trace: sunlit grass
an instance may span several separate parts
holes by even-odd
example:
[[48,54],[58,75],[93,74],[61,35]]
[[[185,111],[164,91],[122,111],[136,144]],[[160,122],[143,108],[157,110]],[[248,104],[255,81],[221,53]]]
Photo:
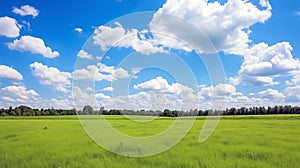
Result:
[[[235,116],[222,118],[217,128],[211,137],[203,143],[198,142],[199,136],[205,117],[198,118],[190,132],[181,142],[171,149],[158,155],[142,158],[133,158],[120,156],[103,149],[89,138],[82,128],[76,116],[34,117],[13,117],[0,119],[0,167],[210,167],[300,167],[300,119],[299,115],[278,116]],[[106,116],[110,123],[121,132],[135,136],[145,136],[152,135],[165,129],[175,120],[171,118],[158,118],[148,123],[132,121],[120,116]]]

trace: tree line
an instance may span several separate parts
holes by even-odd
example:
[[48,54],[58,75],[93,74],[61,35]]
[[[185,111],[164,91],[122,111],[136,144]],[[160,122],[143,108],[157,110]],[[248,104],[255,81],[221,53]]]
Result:
[[77,113],[75,109],[74,108],[69,110],[61,109],[47,108],[49,109],[39,109],[33,108],[23,105],[13,108],[11,106],[7,109],[0,109],[0,115],[3,116],[46,116],[63,115],[76,115]]
[[129,110],[123,109],[124,110],[115,109],[106,110],[103,106],[99,110],[95,110],[89,105],[84,106],[82,110],[76,110],[75,108],[67,110],[65,109],[56,109],[52,108],[44,109],[39,109],[33,108],[23,105],[13,108],[11,106],[7,109],[1,108],[0,113],[1,116],[43,116],[66,115],[124,115],[133,115],[156,116],[174,117],[183,116],[196,116],[219,115],[257,115],[280,114],[300,114],[300,107],[296,106],[287,105],[283,106],[254,107],[246,108],[248,107],[234,108],[228,108],[224,110],[202,110],[192,109],[188,111],[184,111],[164,109],[163,111],[158,110],[152,111],[154,110]]

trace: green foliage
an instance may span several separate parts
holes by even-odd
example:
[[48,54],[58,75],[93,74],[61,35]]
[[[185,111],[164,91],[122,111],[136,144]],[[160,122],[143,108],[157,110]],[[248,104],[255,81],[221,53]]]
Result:
[[83,107],[83,114],[86,115],[92,115],[93,113],[93,108],[89,105],[87,105]]
[[0,112],[1,116],[38,116],[46,116],[63,115],[75,115],[77,114],[75,109],[68,110],[62,109],[56,109],[52,108],[48,109],[31,109],[33,108],[26,106],[22,105],[13,109],[12,107],[9,107],[9,109],[0,109]]
[[[241,167],[246,168],[257,167],[272,168],[277,167],[294,168],[299,167],[300,163],[300,142],[299,115],[273,115],[271,116],[227,116],[222,118],[218,126],[210,138],[203,143],[198,142],[199,134],[204,123],[205,117],[198,117],[193,127],[187,136],[179,143],[170,150],[154,156],[142,158],[133,158],[120,156],[103,149],[92,140],[88,136],[82,128],[76,116],[53,116],[3,117],[0,121],[0,150],[1,156],[0,163],[0,167],[108,167],[167,167],[220,167],[224,168]],[[106,116],[106,118],[113,127],[126,134],[139,137],[150,136],[167,129],[173,122],[175,118],[160,117],[150,122],[137,122],[129,120],[125,117],[121,116]]]
[[289,105],[284,106],[264,107],[252,107],[248,108],[244,107],[238,108],[232,108],[224,110],[198,110],[196,109],[188,111],[182,111],[172,110],[166,109],[162,112],[158,110],[157,111],[147,110],[130,110],[122,109],[124,110],[116,109],[105,110],[102,106],[99,111],[96,111],[89,105],[84,106],[82,110],[77,112],[74,108],[69,110],[63,109],[56,109],[52,108],[48,109],[33,109],[27,106],[22,105],[15,108],[9,107],[9,109],[0,109],[0,116],[40,116],[75,115],[123,115],[129,115],[152,116],[163,116],[167,117],[190,116],[195,116],[228,115],[264,115],[269,114],[267,115],[274,114],[300,114],[300,107],[296,106],[293,107]]

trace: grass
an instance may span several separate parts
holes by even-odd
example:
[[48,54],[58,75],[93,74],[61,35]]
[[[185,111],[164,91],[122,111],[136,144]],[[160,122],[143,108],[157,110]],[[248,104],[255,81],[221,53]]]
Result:
[[[0,167],[108,167],[214,167],[288,167],[300,167],[300,115],[273,115],[271,116],[227,116],[222,118],[217,128],[209,139],[203,143],[198,142],[199,134],[203,125],[205,117],[198,117],[193,127],[187,136],[179,143],[171,149],[158,155],[141,158],[133,158],[117,155],[103,149],[92,140],[83,130],[76,116],[31,117],[0,117]],[[107,119],[115,128],[124,133],[135,136],[145,136],[152,135],[165,129],[175,120],[171,118],[159,118],[149,123],[132,121],[120,116],[106,116]]]

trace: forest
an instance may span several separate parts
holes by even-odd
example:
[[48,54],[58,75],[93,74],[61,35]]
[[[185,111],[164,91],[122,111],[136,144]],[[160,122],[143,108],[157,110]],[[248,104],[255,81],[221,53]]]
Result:
[[202,110],[192,109],[188,111],[184,111],[164,109],[163,111],[158,110],[152,111],[154,110],[130,110],[122,109],[124,110],[116,109],[105,110],[103,106],[99,110],[95,110],[89,105],[84,106],[82,110],[76,110],[75,108],[71,109],[56,109],[52,108],[44,109],[43,108],[39,109],[29,107],[24,105],[19,106],[14,108],[10,106],[8,109],[0,108],[0,116],[40,116],[75,115],[133,115],[156,116],[174,117],[185,116],[196,116],[219,115],[257,115],[280,114],[300,114],[300,107],[296,106],[287,105],[283,106],[254,107],[228,108],[224,110]]

